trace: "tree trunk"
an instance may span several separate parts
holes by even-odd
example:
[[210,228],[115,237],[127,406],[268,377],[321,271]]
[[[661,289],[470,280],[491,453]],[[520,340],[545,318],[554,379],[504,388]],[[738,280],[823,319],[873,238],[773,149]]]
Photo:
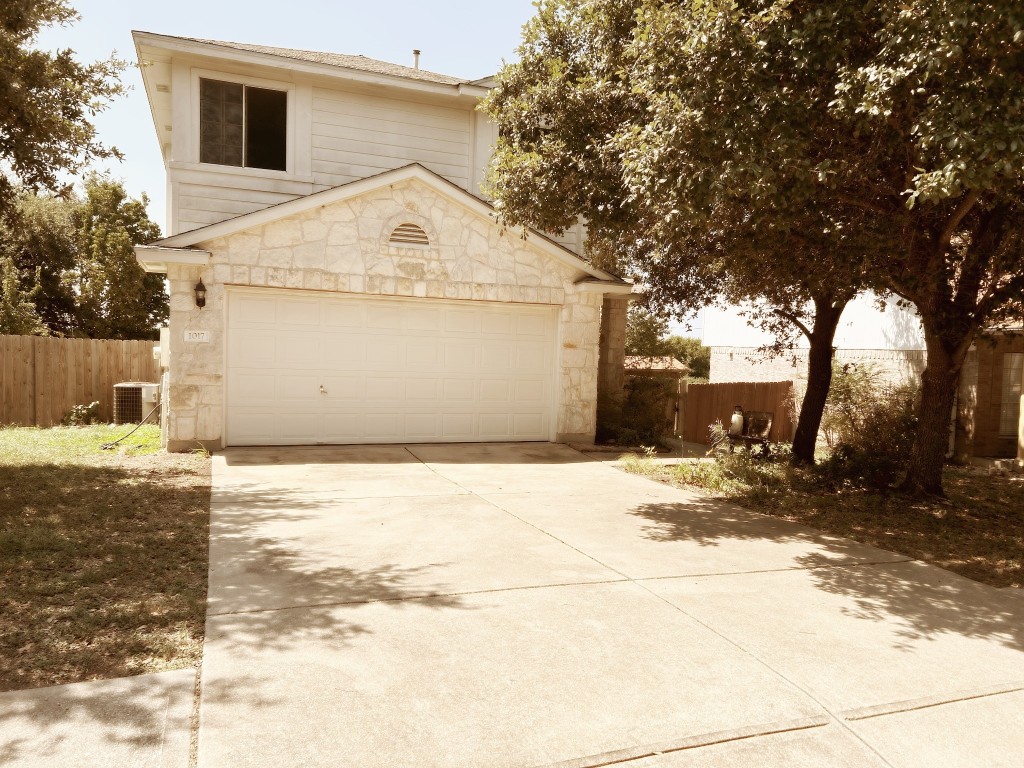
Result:
[[901,485],[901,490],[914,496],[943,495],[942,474],[945,456],[948,449],[951,423],[951,413],[958,383],[959,373],[969,345],[965,343],[957,344],[952,351],[926,327],[927,364],[922,376],[921,400],[918,409],[918,427],[912,447],[907,476]]
[[847,302],[843,301],[834,302],[816,299],[814,323],[809,338],[807,389],[803,399],[793,440],[792,457],[793,464],[814,464],[817,439],[832,379],[833,341],[838,323]]

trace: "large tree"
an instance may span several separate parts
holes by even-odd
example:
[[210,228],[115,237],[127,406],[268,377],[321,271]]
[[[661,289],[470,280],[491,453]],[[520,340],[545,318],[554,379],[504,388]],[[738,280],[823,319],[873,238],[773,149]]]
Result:
[[[1024,293],[1021,192],[1024,176],[1024,8],[1012,0],[887,0],[875,2],[768,0],[688,2],[587,0],[544,4],[527,32],[522,69],[510,69],[491,103],[493,114],[518,116],[510,124],[534,122],[533,143],[515,140],[525,132],[506,129],[498,151],[496,194],[513,214],[551,207],[591,216],[597,234],[639,226],[652,264],[660,265],[679,239],[699,246],[700,225],[728,249],[747,237],[731,223],[740,222],[756,252],[770,243],[770,228],[776,227],[781,247],[765,251],[759,266],[791,269],[800,251],[806,284],[843,285],[828,278],[828,269],[861,260],[869,268],[855,270],[866,286],[892,292],[915,306],[924,326],[929,361],[923,379],[920,423],[904,488],[913,492],[941,492],[941,470],[957,376],[967,350],[979,328],[1003,321]],[[518,85],[521,72],[540,80],[540,99]],[[701,251],[686,264],[708,264]],[[736,263],[718,262],[720,270],[735,271]],[[526,183],[524,171],[538,175],[537,184]],[[559,132],[561,120],[574,129]]]
[[685,364],[689,369],[689,376],[693,378],[708,379],[710,374],[710,348],[704,346],[700,339],[670,334],[668,320],[662,315],[641,304],[635,302],[630,305],[627,320],[625,343],[625,354],[632,356],[657,357],[670,356]]
[[145,273],[134,258],[133,246],[159,239],[160,229],[146,214],[147,197],[130,198],[121,182],[102,175],[88,174],[81,193],[74,191],[62,197],[24,192],[17,196],[10,224],[0,224],[0,258],[10,264],[19,282],[21,296],[30,300],[45,333],[64,336],[138,339],[154,337],[156,327],[167,320],[168,301],[162,276]]
[[[503,69],[486,106],[500,127],[490,190],[506,223],[560,231],[581,216],[587,218],[591,255],[613,261],[640,279],[652,302],[681,316],[724,295],[734,301],[754,302],[756,321],[780,333],[778,347],[790,346],[798,334],[805,335],[810,345],[807,393],[803,400],[792,452],[796,461],[813,462],[818,430],[831,378],[834,334],[845,305],[870,282],[858,240],[866,227],[859,209],[779,196],[753,206],[745,190],[726,183],[731,165],[744,162],[742,137],[752,126],[738,126],[715,106],[716,95],[705,82],[720,62],[703,60],[682,36],[678,50],[662,62],[646,63],[639,59],[649,3],[643,0],[572,2],[544,2],[526,29],[519,62]],[[645,129],[664,106],[661,86],[651,83],[662,78],[673,87],[674,125],[655,137]],[[811,76],[797,72],[789,77],[790,85],[825,107],[832,94],[809,90]],[[652,78],[644,70],[660,63],[671,69]],[[684,90],[690,104],[678,96]]]
[[97,138],[91,118],[124,90],[117,77],[125,64],[115,58],[88,64],[79,63],[70,49],[53,52],[36,49],[38,32],[46,26],[71,24],[79,17],[66,0],[5,0],[0,6],[0,162],[9,172],[0,174],[0,218],[11,209],[18,184],[33,189],[58,190],[66,186],[61,174],[78,172],[93,159],[120,156],[116,149],[106,147]]

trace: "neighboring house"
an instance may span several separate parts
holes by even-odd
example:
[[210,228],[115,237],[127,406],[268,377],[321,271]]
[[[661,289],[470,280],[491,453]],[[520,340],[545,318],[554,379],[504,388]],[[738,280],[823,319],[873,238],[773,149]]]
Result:
[[168,238],[135,251],[148,271],[166,273],[170,285],[169,364],[165,379],[165,441],[169,450],[232,445],[529,440],[592,441],[599,387],[621,387],[625,308],[632,285],[581,260],[582,232],[578,227],[556,242],[538,233],[502,232],[479,191],[495,134],[493,125],[476,109],[489,81],[473,82],[360,57],[133,33],[168,175]]
[[1010,332],[993,332],[989,338],[981,339],[972,347],[962,371],[958,396],[955,445],[956,456],[963,461],[972,457],[1013,458],[1024,460],[1024,411],[1022,404],[1024,384],[1024,327]]
[[[878,371],[885,380],[895,383],[919,379],[926,360],[923,335],[918,318],[912,311],[900,307],[895,300],[884,301],[880,307],[876,296],[864,295],[857,298],[846,307],[836,332],[834,343],[837,363],[868,365]],[[704,312],[704,344],[711,347],[710,382],[715,383],[726,382],[795,380],[798,391],[804,389],[807,373],[806,339],[799,338],[801,346],[791,352],[775,357],[759,352],[758,348],[774,341],[772,336],[748,325],[738,308],[712,308]]]

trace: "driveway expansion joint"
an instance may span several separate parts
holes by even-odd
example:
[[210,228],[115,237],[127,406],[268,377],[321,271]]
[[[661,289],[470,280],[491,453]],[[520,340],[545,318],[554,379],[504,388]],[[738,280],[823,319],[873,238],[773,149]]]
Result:
[[848,721],[858,721],[882,716],[943,706],[960,702],[1009,694],[1024,691],[1024,681],[1014,683],[967,691],[962,691],[945,696],[938,695],[853,709],[841,712],[839,716]]
[[817,728],[825,726],[833,722],[831,718],[823,716],[816,716],[787,721],[754,725],[723,731],[702,734],[671,741],[650,745],[645,745],[536,766],[533,768],[603,768],[607,766],[622,765],[643,759],[707,746],[777,734]]

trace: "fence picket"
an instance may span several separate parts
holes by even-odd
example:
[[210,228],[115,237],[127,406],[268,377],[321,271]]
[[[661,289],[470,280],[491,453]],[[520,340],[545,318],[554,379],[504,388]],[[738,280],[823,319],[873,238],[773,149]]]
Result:
[[113,385],[124,381],[159,381],[159,363],[153,359],[152,351],[158,342],[51,338],[20,336],[0,336],[0,425],[47,426],[57,425],[74,405],[100,401],[100,420],[111,421],[113,417]]

